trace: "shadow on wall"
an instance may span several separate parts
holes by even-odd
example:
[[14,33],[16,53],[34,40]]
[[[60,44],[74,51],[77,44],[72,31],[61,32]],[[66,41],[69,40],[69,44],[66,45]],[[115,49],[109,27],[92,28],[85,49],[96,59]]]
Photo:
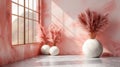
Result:
[[[82,54],[81,51],[81,47],[84,41],[88,38],[89,38],[88,33],[80,27],[78,26],[81,26],[77,24],[79,24],[78,18],[77,20],[77,15],[78,17],[79,13],[84,11],[85,9],[90,8],[92,10],[96,10],[101,13],[109,13],[110,15],[109,14],[110,21],[110,25],[102,34],[98,34],[97,38],[101,41],[106,50],[104,50],[105,54],[109,53],[107,54],[115,56],[120,56],[120,45],[119,47],[120,42],[120,38],[118,34],[120,31],[118,30],[120,26],[120,20],[118,19],[114,20],[115,17],[120,17],[118,8],[120,1],[116,0],[91,0],[93,1],[85,0],[75,0],[77,1],[71,0],[51,0],[55,5],[54,4],[54,9],[51,8],[51,15],[55,15],[55,17],[50,17],[53,19],[50,21],[55,22],[57,22],[57,24],[61,24],[64,28],[65,29],[64,34],[64,36],[62,44],[58,45],[61,50],[61,54]],[[63,15],[62,16],[57,13],[63,13]],[[59,9],[61,10],[57,10],[57,8]],[[73,25],[76,24],[75,26]],[[57,12],[54,12],[55,11]]]
[[72,19],[76,19],[77,17],[80,13],[81,12],[82,12],[88,8],[90,8],[92,10],[97,10],[99,12],[109,12],[113,11],[116,7],[116,1],[114,0],[105,0],[107,1],[101,0],[91,0],[93,1],[85,0],[74,0],[76,1],[72,0],[50,0],[53,2],[58,6],[60,7],[58,8],[61,8],[66,14],[67,12],[67,16],[68,14]]
[[119,46],[120,42],[120,38],[119,33],[120,35],[119,26],[120,28],[120,23],[116,22],[113,23],[112,21],[110,25],[108,28],[109,29],[104,30],[106,31],[101,34],[98,34],[98,37],[97,37],[102,43],[105,49],[107,49],[110,54],[114,56],[120,56],[120,44]]

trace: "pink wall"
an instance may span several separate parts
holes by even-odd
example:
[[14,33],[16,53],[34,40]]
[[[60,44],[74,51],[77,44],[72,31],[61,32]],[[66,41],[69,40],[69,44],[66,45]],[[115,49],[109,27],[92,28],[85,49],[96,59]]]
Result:
[[39,44],[41,43],[36,43],[32,44],[22,45],[12,46],[11,41],[12,43],[11,38],[11,21],[10,23],[11,19],[11,15],[10,17],[11,13],[11,9],[10,4],[11,0],[0,0],[0,65],[9,63],[14,62],[20,60],[21,60],[32,57],[39,55],[40,51],[40,49],[39,51],[41,45]]
[[97,39],[100,40],[104,47],[104,55],[107,55],[120,56],[120,24],[120,18],[119,20],[120,14],[120,0],[49,0],[49,3],[48,0],[45,0],[46,8],[45,14],[46,14],[45,18],[44,23],[46,27],[47,28],[49,24],[53,22],[60,25],[61,26],[63,26],[64,30],[63,36],[63,40],[60,45],[59,43],[57,46],[60,48],[60,54],[82,54],[81,47],[82,49],[82,44],[83,44],[85,40],[89,38],[88,33],[83,29],[79,23],[78,18],[77,18],[80,12],[83,12],[85,9],[90,8],[92,10],[94,10],[101,13],[109,13],[109,17],[110,23],[109,27],[103,32],[98,34]]
[[[120,35],[119,37],[120,32],[119,29],[120,21],[119,17],[120,17],[119,11],[120,13],[120,0],[43,0],[43,6],[42,8],[44,13],[43,14],[43,18],[42,23],[43,21],[46,28],[52,22],[54,22],[58,24],[64,28],[63,39],[61,43],[56,45],[60,48],[60,54],[82,54],[81,48],[84,41],[89,38],[88,33],[82,28],[81,28],[77,17],[79,13],[83,11],[88,8],[95,10],[101,13],[105,13],[106,12],[110,13],[109,17],[110,19],[110,25],[108,29],[106,29],[106,31],[101,34],[100,34],[96,37],[100,40],[104,47],[104,52],[110,54],[114,56],[120,56]],[[0,65],[3,64],[4,64],[31,57],[36,56],[39,54],[39,50],[41,45],[38,43],[34,44],[13,46],[11,44],[11,25],[10,10],[11,12],[10,5],[10,0],[0,0]]]

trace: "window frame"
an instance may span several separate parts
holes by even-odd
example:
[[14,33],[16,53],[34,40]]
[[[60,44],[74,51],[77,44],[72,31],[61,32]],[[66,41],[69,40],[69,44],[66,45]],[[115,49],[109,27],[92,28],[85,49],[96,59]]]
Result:
[[[13,15],[17,17],[17,22],[18,24],[17,24],[18,26],[17,27],[18,29],[17,29],[17,35],[16,36],[18,36],[17,38],[17,44],[13,44],[13,39],[12,39],[12,45],[22,45],[19,43],[19,24],[20,22],[19,22],[19,17],[20,17],[24,19],[23,21],[25,22],[23,22],[24,23],[24,28],[23,29],[24,29],[24,33],[23,33],[24,35],[23,36],[24,37],[23,40],[24,42],[23,42],[23,46],[24,44],[31,44],[31,43],[26,43],[26,18],[28,20],[28,23],[29,23],[29,20],[35,21],[31,23],[40,23],[40,20],[41,18],[40,18],[40,15],[41,13],[40,12],[41,10],[40,10],[40,7],[41,6],[40,3],[41,3],[41,0],[36,0],[37,2],[36,2],[36,11],[34,10],[34,5],[32,6],[32,9],[29,8],[29,3],[28,3],[28,7],[26,7],[26,0],[24,0],[24,5],[19,4],[19,0],[17,0],[17,2],[15,2],[11,0],[11,4],[13,3],[17,5],[17,11],[18,13],[17,14],[13,14],[13,13],[11,14],[11,17]],[[26,9],[28,10],[28,13],[29,13],[29,11],[32,11],[34,13],[38,14],[38,15],[35,15],[37,18],[36,19],[31,19],[31,18],[29,18],[29,14],[28,14],[28,18],[26,17]],[[19,15],[19,8],[20,6],[24,8],[24,16],[23,17]],[[32,43],[34,43],[33,39],[34,38],[32,33]],[[29,33],[28,33],[28,37],[29,37]],[[33,31],[32,32],[34,31],[34,29],[32,29]],[[33,2],[34,0],[31,1]],[[28,0],[28,1],[30,1]],[[11,6],[13,6],[11,5]],[[11,11],[12,12],[12,10]],[[29,26],[29,24],[28,25]],[[14,33],[12,32],[12,33]],[[33,14],[32,14],[33,15]],[[33,16],[32,16],[33,17]],[[12,18],[11,18],[12,19]],[[29,39],[29,38],[28,38]],[[36,42],[35,43],[36,43]]]

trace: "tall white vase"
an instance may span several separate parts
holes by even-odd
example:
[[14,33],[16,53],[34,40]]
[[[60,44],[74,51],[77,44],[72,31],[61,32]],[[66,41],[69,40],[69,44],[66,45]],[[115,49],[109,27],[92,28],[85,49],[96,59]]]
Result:
[[103,51],[103,48],[100,42],[96,39],[89,39],[85,41],[82,48],[83,54],[86,56],[84,57],[92,58],[96,58],[100,57]]

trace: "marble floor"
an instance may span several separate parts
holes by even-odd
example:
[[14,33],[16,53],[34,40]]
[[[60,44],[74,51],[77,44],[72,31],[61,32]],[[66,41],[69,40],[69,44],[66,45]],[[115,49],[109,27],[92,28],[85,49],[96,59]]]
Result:
[[9,64],[1,67],[120,67],[120,57],[111,57],[97,58],[84,58],[78,55],[65,55],[63,56],[40,56],[33,58],[18,62],[12,63],[14,64]]

